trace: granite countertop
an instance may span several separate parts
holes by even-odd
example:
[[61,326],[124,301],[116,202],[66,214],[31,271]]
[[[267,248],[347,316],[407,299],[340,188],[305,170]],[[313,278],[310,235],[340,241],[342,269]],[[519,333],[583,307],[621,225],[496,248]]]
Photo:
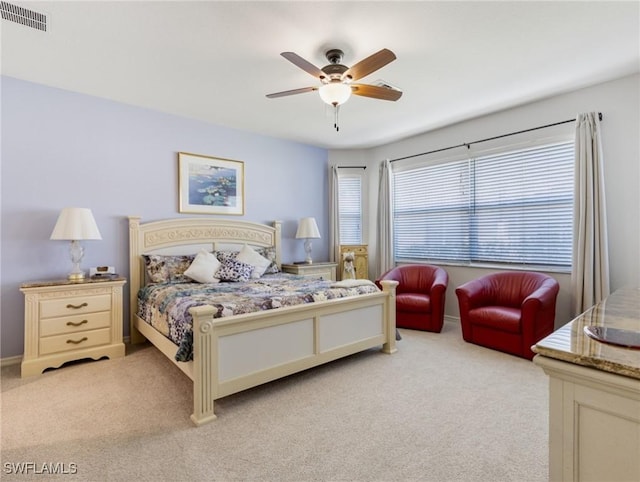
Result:
[[534,352],[540,355],[629,377],[640,379],[640,349],[627,348],[604,343],[590,337],[584,331],[584,326],[596,326],[640,332],[640,287],[619,289],[602,301],[537,343],[531,348]]

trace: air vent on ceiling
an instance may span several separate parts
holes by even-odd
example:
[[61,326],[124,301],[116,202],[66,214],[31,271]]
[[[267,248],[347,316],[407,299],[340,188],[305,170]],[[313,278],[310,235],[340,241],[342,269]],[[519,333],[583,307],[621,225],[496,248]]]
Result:
[[0,8],[2,19],[10,21],[45,32],[47,31],[47,15],[18,6],[1,0],[0,4]]

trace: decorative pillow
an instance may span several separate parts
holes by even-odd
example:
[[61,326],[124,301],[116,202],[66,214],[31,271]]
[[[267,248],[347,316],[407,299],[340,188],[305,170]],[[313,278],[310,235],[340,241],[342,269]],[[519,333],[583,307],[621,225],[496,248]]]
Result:
[[222,281],[246,281],[250,279],[253,270],[253,266],[234,259],[228,259],[222,263],[215,276]]
[[195,258],[195,255],[143,255],[148,278],[151,283],[159,283],[173,281],[191,281],[184,274]]
[[216,251],[215,254],[218,260],[222,263],[229,260],[235,260],[238,253],[238,251]]
[[201,249],[189,267],[184,273],[184,275],[200,283],[218,283],[220,280],[214,276],[218,270],[221,264],[214,254],[210,253],[203,249]]
[[266,247],[262,248],[257,248],[256,251],[258,254],[267,259],[271,262],[269,266],[265,270],[264,274],[271,274],[280,272],[276,260],[276,252],[274,247]]
[[252,248],[245,244],[236,256],[236,260],[253,266],[253,269],[251,274],[251,278],[256,279],[260,278],[271,264],[270,260],[265,258],[252,249]]
[[[279,273],[280,271],[276,262],[276,255],[275,248],[271,246],[271,247],[256,248],[255,251],[261,256],[271,261],[271,264],[268,266],[263,274],[268,274]],[[228,259],[236,259],[236,257],[239,252],[237,251],[216,251],[215,253],[218,259],[221,263]]]

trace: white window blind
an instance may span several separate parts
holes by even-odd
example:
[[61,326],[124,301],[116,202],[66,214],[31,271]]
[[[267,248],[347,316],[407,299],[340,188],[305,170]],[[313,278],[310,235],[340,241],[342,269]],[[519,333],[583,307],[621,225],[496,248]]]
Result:
[[339,213],[340,235],[340,244],[361,244],[362,240],[362,188],[361,177],[357,176],[339,176]]
[[395,256],[397,260],[412,259],[473,263],[497,263],[562,267],[571,267],[574,142],[565,142],[451,162],[423,166],[394,173],[394,232]]

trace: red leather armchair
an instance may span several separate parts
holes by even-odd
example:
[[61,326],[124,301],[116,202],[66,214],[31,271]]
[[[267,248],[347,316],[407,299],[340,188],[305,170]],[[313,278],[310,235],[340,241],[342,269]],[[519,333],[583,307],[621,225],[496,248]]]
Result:
[[442,330],[444,316],[445,296],[448,280],[448,273],[440,267],[428,265],[416,264],[398,266],[386,272],[375,281],[379,287],[381,280],[394,280],[399,282],[396,291],[396,326],[401,327],[427,331],[438,332]]
[[541,272],[496,272],[468,282],[455,289],[459,304],[462,334],[465,341],[522,357],[531,360],[534,355],[530,347],[554,330],[555,309],[559,285],[555,279]]

